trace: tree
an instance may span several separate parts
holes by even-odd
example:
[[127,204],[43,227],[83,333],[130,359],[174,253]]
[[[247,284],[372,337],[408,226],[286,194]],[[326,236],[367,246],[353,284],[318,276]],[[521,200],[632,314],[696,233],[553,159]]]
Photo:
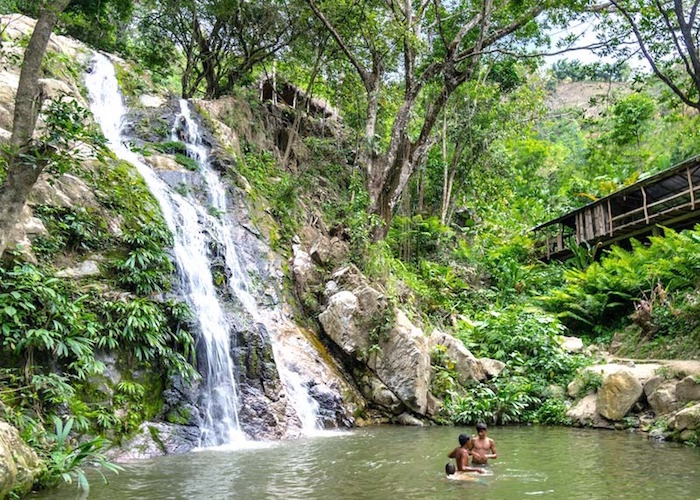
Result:
[[[384,221],[384,228],[374,236],[383,238],[393,215],[393,211],[414,169],[425,160],[434,126],[454,91],[475,75],[484,51],[495,50],[498,44],[507,40],[515,43],[519,34],[530,39],[539,32],[533,22],[543,11],[563,6],[558,1],[499,0],[443,2],[439,0],[354,2],[344,7],[351,13],[337,19],[336,2],[307,0],[316,16],[331,32],[334,39],[360,76],[367,94],[367,111],[365,133],[365,144],[376,146],[375,130],[380,92],[390,83],[400,82],[402,94],[385,146],[379,151],[370,149],[362,156],[371,200],[370,210]],[[363,30],[349,34],[343,25],[349,20],[357,19],[364,26]],[[426,106],[424,114],[415,112],[422,105]],[[394,68],[390,80],[386,68]],[[368,34],[368,27],[378,27]]]
[[643,57],[648,63],[655,75],[685,104],[700,111],[700,45],[699,41],[700,21],[697,14],[700,0],[611,0],[612,9],[599,11],[601,32],[614,42],[609,50],[621,56],[629,57],[628,38],[633,37]]
[[35,144],[32,138],[43,100],[39,79],[41,75],[41,66],[51,34],[60,14],[69,4],[70,0],[43,0],[39,16],[28,45],[25,51],[15,101],[12,134],[8,153],[4,156],[7,166],[7,175],[4,183],[0,188],[0,257],[4,253],[13,228],[18,220],[29,193],[46,165],[48,153],[41,143]]
[[204,83],[204,97],[215,98],[230,92],[255,66],[270,60],[298,35],[299,12],[294,2],[283,0],[268,1],[264,0],[155,0],[155,9],[141,21],[142,25],[152,31],[157,30],[161,36],[170,39],[185,55],[185,66],[182,73],[182,97],[192,97]]

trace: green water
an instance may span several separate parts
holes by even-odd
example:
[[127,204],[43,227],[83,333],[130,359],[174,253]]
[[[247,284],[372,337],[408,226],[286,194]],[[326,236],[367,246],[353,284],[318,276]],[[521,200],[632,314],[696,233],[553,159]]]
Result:
[[[117,476],[110,475],[110,484],[104,485],[98,476],[91,475],[90,499],[295,499],[512,499],[539,497],[554,499],[700,499],[700,450],[670,443],[654,443],[637,434],[610,431],[533,427],[491,428],[488,434],[496,440],[499,457],[488,465],[489,474],[475,482],[465,483],[444,479],[444,467],[449,451],[456,446],[458,434],[472,429],[441,427],[426,428],[376,427],[325,437],[315,437],[277,443],[264,448],[232,451],[205,451],[130,464]],[[75,486],[31,496],[35,498],[75,499]]]

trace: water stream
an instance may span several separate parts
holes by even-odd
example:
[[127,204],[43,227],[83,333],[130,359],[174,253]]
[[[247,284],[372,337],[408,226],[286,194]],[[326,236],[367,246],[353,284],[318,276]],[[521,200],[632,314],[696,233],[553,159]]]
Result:
[[[488,474],[470,482],[450,481],[445,478],[444,469],[448,454],[457,444],[457,436],[462,432],[473,433],[472,428],[436,427],[423,428],[381,427],[362,429],[329,438],[306,438],[281,442],[269,448],[234,452],[204,451],[184,456],[169,456],[127,466],[118,476],[110,475],[108,486],[95,474],[91,474],[91,498],[108,498],[112,500],[192,499],[199,498],[224,499],[372,499],[391,500],[420,499],[443,500],[474,498],[485,500],[523,499],[530,498],[599,500],[657,498],[698,500],[700,492],[700,449],[672,443],[653,442],[638,434],[602,430],[522,426],[489,429],[489,435],[496,440],[499,457],[488,464]],[[57,500],[74,498],[76,488],[72,485],[50,493]]]
[[[232,293],[256,323],[265,322],[250,291],[250,278],[242,267],[232,236],[232,228],[227,215],[229,201],[226,188],[218,174],[210,165],[209,148],[204,144],[199,127],[193,118],[188,101],[180,100],[180,112],[172,131],[172,139],[185,142],[189,156],[198,162],[207,200],[207,207],[187,193],[181,194],[172,189],[140,157],[126,146],[122,128],[127,111],[120,92],[112,63],[104,55],[96,54],[92,71],[86,77],[92,112],[108,140],[109,146],[119,158],[127,161],[136,167],[160,205],[167,224],[174,235],[173,251],[176,259],[181,292],[194,312],[201,338],[205,345],[206,361],[200,368],[204,379],[204,395],[200,407],[203,417],[200,445],[204,447],[223,445],[242,445],[247,438],[241,430],[235,366],[231,358],[231,330],[214,285],[209,254],[209,244],[213,239],[224,254],[216,257],[223,258],[230,277],[228,282]],[[284,366],[277,367],[288,394],[288,399],[299,415],[305,429],[317,427],[313,401]],[[271,335],[275,352],[274,335]]]

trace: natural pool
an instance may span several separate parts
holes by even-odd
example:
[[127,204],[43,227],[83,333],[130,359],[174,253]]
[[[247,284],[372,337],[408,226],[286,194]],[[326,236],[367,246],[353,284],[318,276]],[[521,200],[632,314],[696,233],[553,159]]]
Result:
[[[540,497],[555,499],[600,499],[639,498],[700,499],[700,449],[669,443],[653,442],[638,434],[598,430],[538,427],[492,427],[488,434],[496,440],[499,457],[488,465],[489,475],[468,483],[445,480],[444,473],[445,457],[456,445],[459,432],[473,433],[471,429],[447,427],[415,428],[386,426],[354,430],[339,434],[304,438],[239,450],[210,450],[130,464],[117,476],[109,475],[109,484],[104,485],[98,475],[90,474],[91,490],[88,498],[103,499],[323,499],[514,499]],[[57,490],[35,494],[32,498],[75,499],[76,486],[65,486]]]

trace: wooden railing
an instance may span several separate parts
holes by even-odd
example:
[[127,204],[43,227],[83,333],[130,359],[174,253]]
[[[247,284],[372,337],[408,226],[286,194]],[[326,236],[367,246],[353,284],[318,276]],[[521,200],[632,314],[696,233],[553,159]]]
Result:
[[672,225],[678,222],[696,219],[700,220],[700,212],[697,201],[700,188],[700,157],[696,157],[657,175],[639,182],[620,191],[534,229],[538,243],[536,247],[539,256],[547,259],[564,256],[571,252],[565,244],[570,237],[578,244],[607,244],[637,235],[656,224]]

